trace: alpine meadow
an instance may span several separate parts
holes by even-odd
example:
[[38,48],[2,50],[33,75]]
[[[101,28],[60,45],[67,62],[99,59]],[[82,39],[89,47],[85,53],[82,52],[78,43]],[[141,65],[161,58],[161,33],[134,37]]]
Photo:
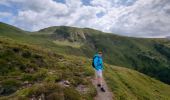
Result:
[[111,33],[107,33],[97,30],[89,28],[82,28],[63,26],[57,26],[49,27],[33,32],[26,31],[11,25],[1,22],[0,25],[0,100],[41,100],[38,98],[46,98],[42,100],[93,100],[97,93],[97,91],[91,80],[94,78],[95,74],[91,64],[93,55],[99,50],[103,50],[104,70],[104,77],[109,89],[113,95],[113,100],[170,100],[170,40],[167,38],[139,38],[122,36]]

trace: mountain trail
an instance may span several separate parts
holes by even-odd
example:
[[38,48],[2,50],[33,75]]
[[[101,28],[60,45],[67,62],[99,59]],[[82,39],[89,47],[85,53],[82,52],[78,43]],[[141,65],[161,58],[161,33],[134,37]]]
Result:
[[97,91],[97,94],[95,98],[93,99],[96,100],[114,100],[113,97],[114,97],[112,93],[113,92],[110,92],[106,83],[104,79],[103,85],[104,83],[104,87],[106,91],[107,92],[102,92],[98,86],[97,88],[97,84],[95,80],[96,79],[92,79],[92,82],[95,87]]

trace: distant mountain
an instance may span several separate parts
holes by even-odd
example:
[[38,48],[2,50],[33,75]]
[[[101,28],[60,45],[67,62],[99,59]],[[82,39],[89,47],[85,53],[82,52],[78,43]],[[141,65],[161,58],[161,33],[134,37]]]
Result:
[[11,25],[0,22],[0,26],[1,34],[6,34],[10,33],[14,34],[19,33],[23,33],[24,31],[18,28]]
[[[51,36],[52,39],[61,40],[67,40],[71,42],[84,42],[88,42],[88,40],[92,35],[99,34],[103,34],[103,32],[97,30],[86,28],[78,28],[74,27],[62,26],[53,26],[55,27],[51,27],[43,29],[38,32],[41,34],[49,34],[47,35]],[[86,40],[87,38],[87,41]]]

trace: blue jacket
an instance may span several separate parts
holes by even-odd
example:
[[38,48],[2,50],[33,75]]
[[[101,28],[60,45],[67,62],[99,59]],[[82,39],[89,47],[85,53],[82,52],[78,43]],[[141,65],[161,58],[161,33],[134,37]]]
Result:
[[102,57],[97,54],[93,57],[95,57],[94,61],[95,69],[98,70],[103,70],[103,62]]

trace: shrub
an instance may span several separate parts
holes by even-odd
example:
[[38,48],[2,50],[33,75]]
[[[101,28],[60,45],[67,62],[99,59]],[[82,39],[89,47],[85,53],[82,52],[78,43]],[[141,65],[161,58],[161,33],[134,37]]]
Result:
[[1,85],[3,86],[0,88],[4,88],[3,89],[2,95],[8,95],[14,93],[19,87],[21,83],[20,81],[13,79],[9,79],[2,81]]
[[75,90],[72,88],[65,88],[64,91],[64,96],[65,100],[80,100],[81,99],[81,95]]

